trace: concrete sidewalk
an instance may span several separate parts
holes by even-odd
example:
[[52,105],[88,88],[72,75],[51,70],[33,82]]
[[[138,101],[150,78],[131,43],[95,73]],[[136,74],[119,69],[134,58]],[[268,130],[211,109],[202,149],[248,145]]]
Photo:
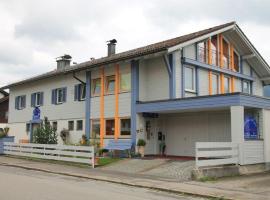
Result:
[[[270,188],[264,188],[264,192],[256,190],[257,185],[253,182],[250,186],[252,188],[245,188],[245,184],[242,182],[249,182],[248,178],[241,182],[241,177],[233,177],[234,180],[228,179],[209,183],[205,183],[192,181],[180,183],[173,179],[163,179],[148,175],[141,175],[131,174],[99,169],[86,168],[43,162],[0,156],[0,165],[23,168],[29,170],[36,170],[51,173],[77,177],[95,180],[127,185],[132,186],[160,190],[168,192],[190,194],[205,197],[222,197],[225,199],[261,200],[270,199]],[[270,183],[270,174],[265,174],[255,180],[258,182],[262,177],[269,177],[262,181]],[[239,188],[234,185],[242,184]],[[253,180],[254,176],[250,179]]]

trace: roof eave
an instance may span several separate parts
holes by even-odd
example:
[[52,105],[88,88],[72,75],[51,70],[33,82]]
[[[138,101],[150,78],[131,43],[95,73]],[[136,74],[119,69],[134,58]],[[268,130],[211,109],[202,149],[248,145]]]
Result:
[[231,25],[218,30],[212,32],[196,38],[192,39],[180,44],[176,45],[172,47],[168,48],[168,53],[170,53],[178,50],[183,48],[184,47],[192,44],[203,40],[217,34],[220,34],[221,33],[235,28],[235,24],[233,24]]

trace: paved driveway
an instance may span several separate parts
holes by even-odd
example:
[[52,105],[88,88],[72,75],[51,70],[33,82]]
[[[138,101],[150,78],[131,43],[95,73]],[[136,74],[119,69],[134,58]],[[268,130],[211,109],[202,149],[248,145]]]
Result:
[[85,179],[58,175],[54,175],[42,172],[32,171],[16,168],[0,166],[0,182],[1,200],[73,200],[83,200],[87,199],[102,200],[112,199],[125,200],[127,199],[132,200],[141,200],[145,199],[158,200],[192,200],[201,200],[201,198],[179,195],[175,195],[163,192],[139,188],[130,187],[121,185],[89,180]]
[[159,159],[128,159],[121,161],[111,165],[107,167],[101,168],[106,171],[106,170],[122,172],[135,174],[148,175],[164,178],[177,180],[178,181],[186,181],[191,179],[191,172],[195,165],[194,161],[179,160]]

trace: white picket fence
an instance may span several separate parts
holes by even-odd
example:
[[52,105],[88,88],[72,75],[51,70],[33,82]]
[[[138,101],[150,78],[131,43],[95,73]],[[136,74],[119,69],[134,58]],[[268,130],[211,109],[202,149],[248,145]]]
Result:
[[238,144],[230,142],[196,142],[195,146],[196,152],[196,167],[214,166],[230,164],[238,164],[239,162],[239,149]]
[[24,144],[20,143],[4,142],[4,149],[3,153],[9,155],[21,156],[37,158],[46,159],[65,161],[81,163],[91,164],[94,169],[95,160],[94,153],[94,147],[90,146],[77,146],[63,145],[41,144],[36,144],[30,143]]

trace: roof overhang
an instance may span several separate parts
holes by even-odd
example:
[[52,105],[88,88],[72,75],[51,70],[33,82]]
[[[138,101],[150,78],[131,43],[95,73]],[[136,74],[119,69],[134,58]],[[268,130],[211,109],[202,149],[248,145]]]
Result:
[[216,31],[214,31],[208,34],[202,35],[204,36],[198,37],[196,38],[185,42],[172,47],[168,48],[168,53],[171,53],[178,50],[183,48],[184,47],[192,44],[203,40],[217,34],[220,34],[221,33],[235,28],[235,24],[234,23],[233,25],[220,29]]
[[217,34],[224,33],[225,37],[229,39],[234,43],[236,47],[239,46],[238,51],[239,49],[240,53],[244,55],[242,58],[247,61],[249,65],[253,68],[258,75],[264,82],[264,84],[270,84],[270,67],[257,50],[252,44],[237,24],[232,24],[234,25],[229,26],[202,36],[185,42],[175,46],[168,48],[168,53],[174,52],[175,51],[180,50],[184,47],[206,39],[212,36]]

